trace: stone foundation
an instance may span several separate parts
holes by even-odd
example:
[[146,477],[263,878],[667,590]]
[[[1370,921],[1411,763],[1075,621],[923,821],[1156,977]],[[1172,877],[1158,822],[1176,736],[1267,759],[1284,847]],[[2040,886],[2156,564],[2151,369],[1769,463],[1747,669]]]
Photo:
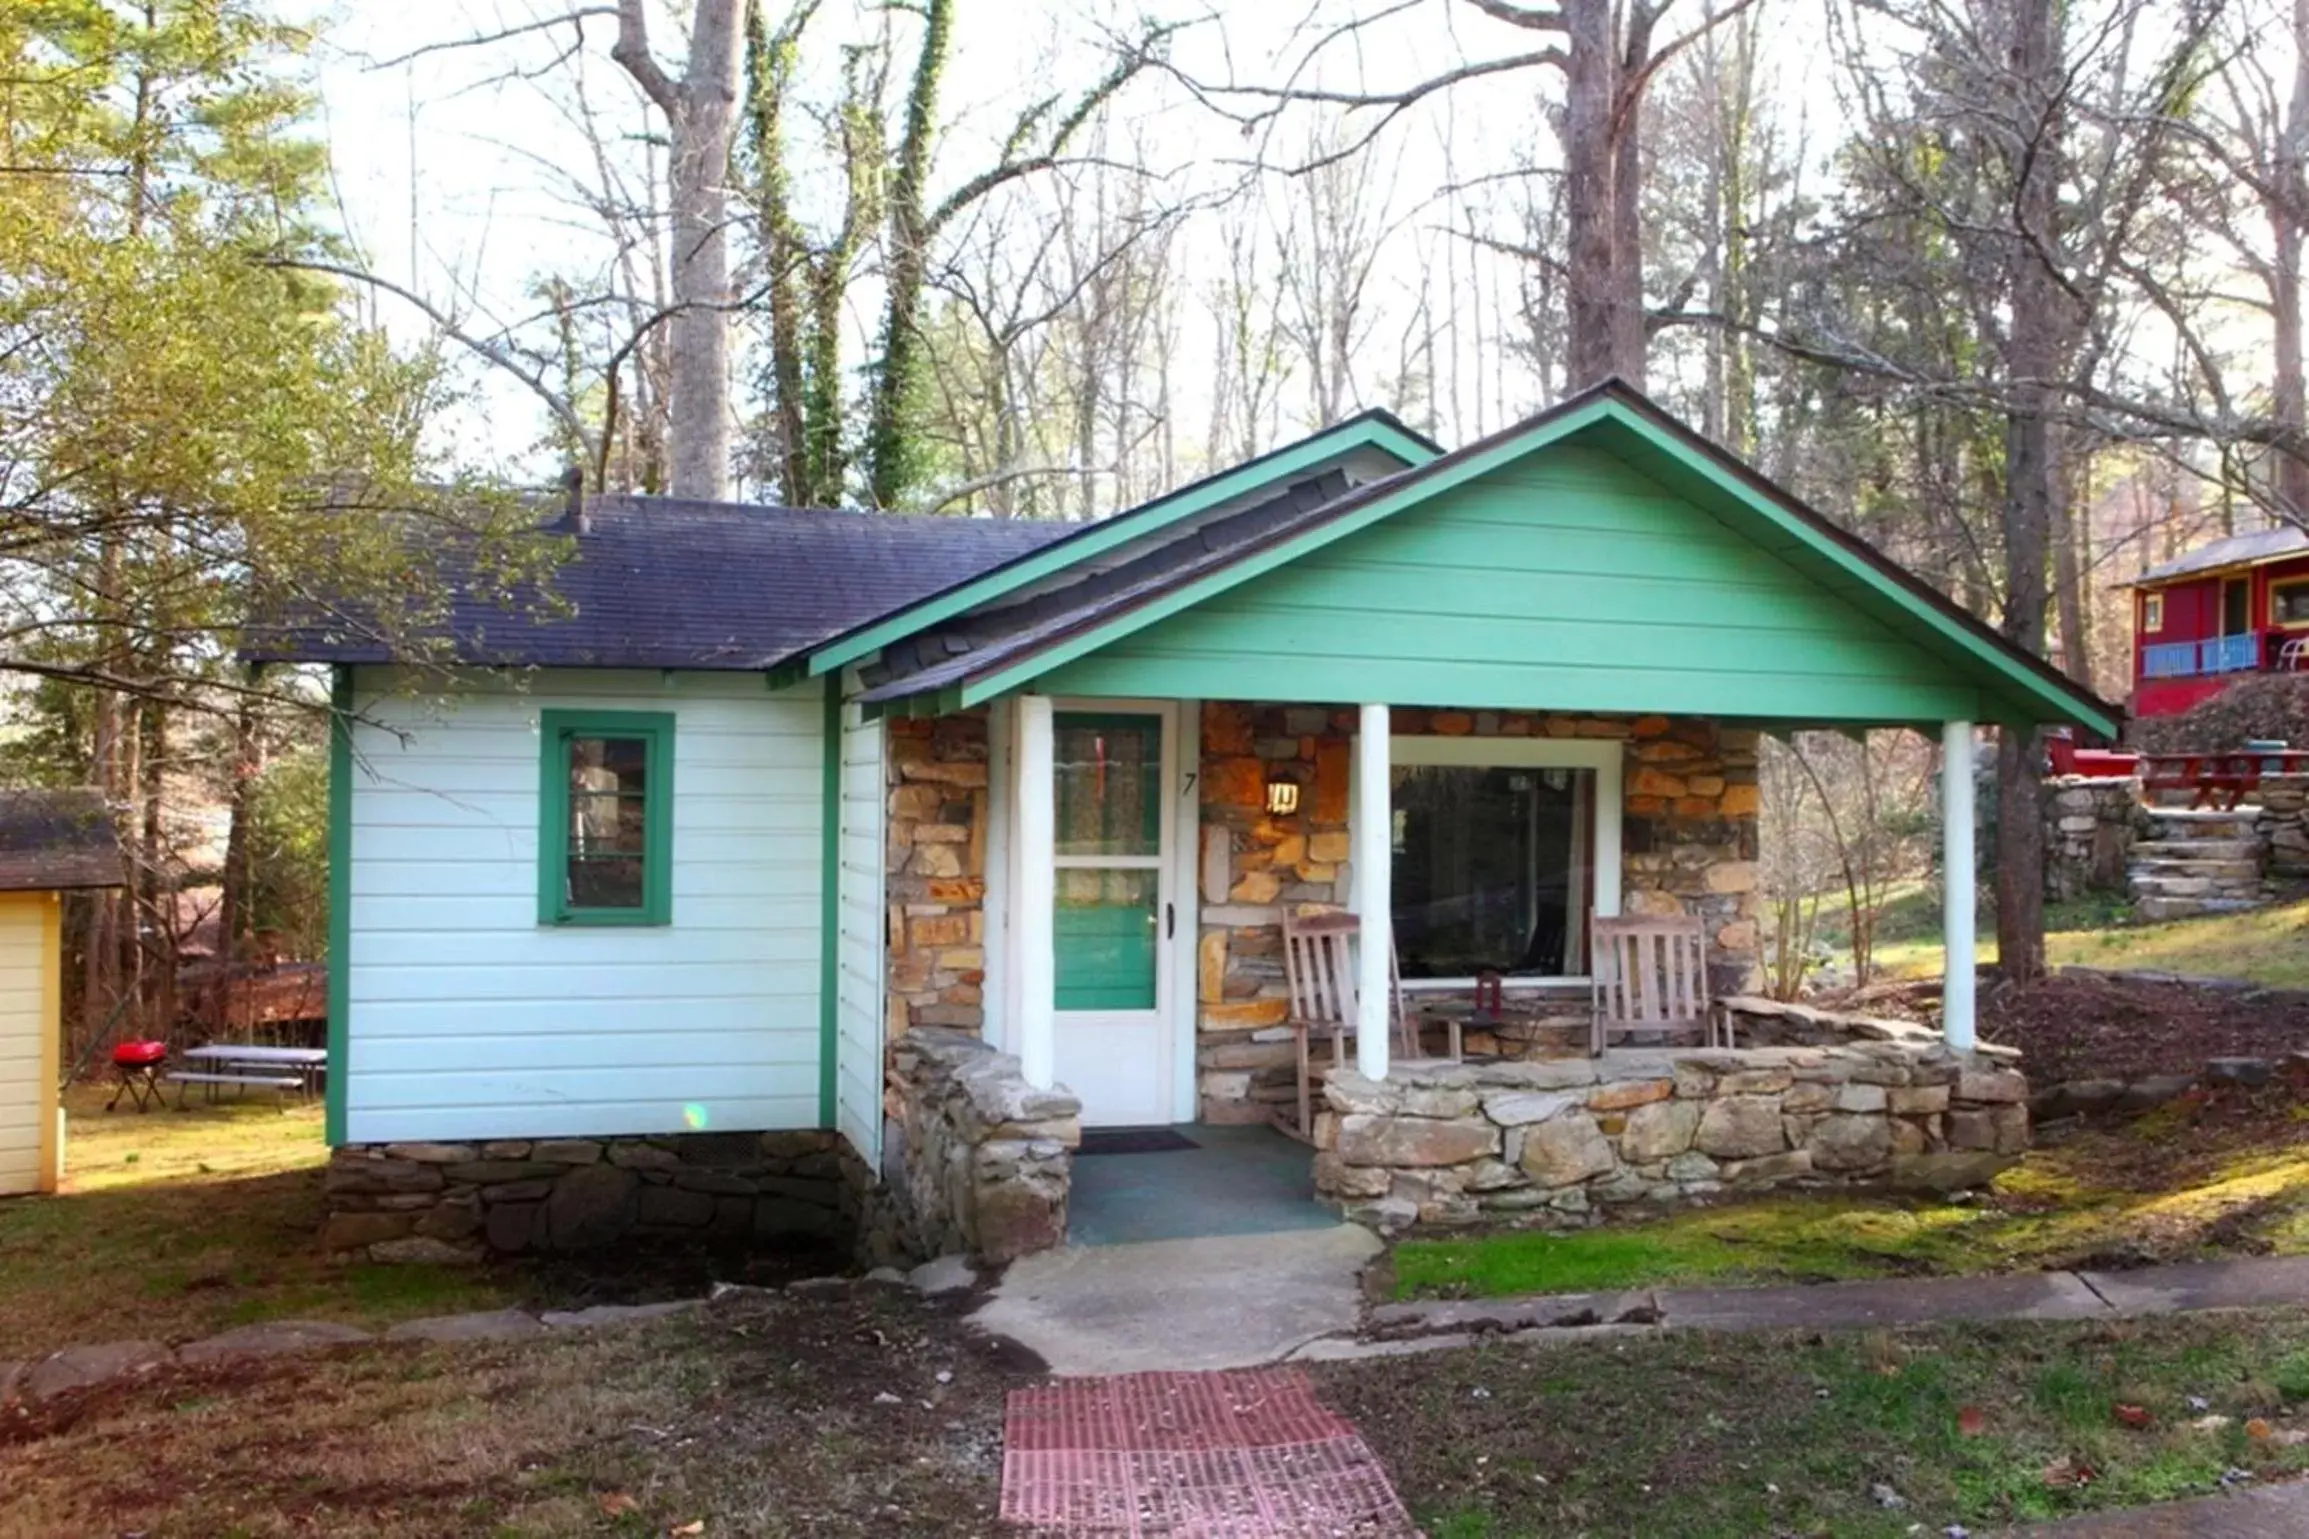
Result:
[[342,1146],[332,1152],[325,1183],[324,1248],[361,1251],[378,1260],[476,1259],[482,1252],[582,1251],[635,1240],[732,1246],[799,1238],[848,1245],[869,1175],[836,1135],[818,1130],[465,1142],[410,1142]]
[[1080,1143],[1079,1101],[1065,1090],[1040,1091],[1024,1082],[1018,1061],[962,1031],[919,1027],[892,1045],[890,1095],[900,1109],[886,1134],[884,1190],[877,1196],[866,1249],[879,1261],[960,1254],[995,1266],[1065,1242],[1073,1151]]
[[[1349,760],[1358,714],[1352,707],[1212,701],[1202,707],[1198,1070],[1200,1118],[1210,1123],[1258,1123],[1295,1099],[1295,1045],[1277,1032],[1287,1014],[1280,927],[1286,906],[1346,903],[1349,891]],[[1720,993],[1751,987],[1757,972],[1757,734],[1699,718],[1397,708],[1390,715],[1397,735],[1614,740],[1624,743],[1622,901],[1627,914],[1694,914],[1709,921],[1711,982]],[[1589,1016],[1586,990],[1541,994],[1562,1007],[1500,1033],[1469,1033],[1464,1050],[1524,1057],[1584,1047]],[[1296,812],[1277,816],[1265,811],[1265,786],[1270,778],[1293,781],[1301,789]],[[1412,997],[1413,1008],[1448,998],[1423,990]],[[1430,1045],[1441,1048],[1441,1030],[1430,1028]]]
[[2028,1148],[2028,1083],[2019,1072],[1985,1057],[1962,1058],[1911,1043],[1865,1042],[1834,1046],[1616,1052],[1601,1058],[1458,1064],[1429,1060],[1395,1064],[1383,1084],[1342,1069],[1326,1075],[1315,1171],[1318,1192],[1351,1219],[1387,1232],[1480,1223],[1574,1228],[1596,1222],[1606,1208],[1635,1203],[1673,1203],[1785,1187],[1869,1185],[1944,1190],[1981,1185]]

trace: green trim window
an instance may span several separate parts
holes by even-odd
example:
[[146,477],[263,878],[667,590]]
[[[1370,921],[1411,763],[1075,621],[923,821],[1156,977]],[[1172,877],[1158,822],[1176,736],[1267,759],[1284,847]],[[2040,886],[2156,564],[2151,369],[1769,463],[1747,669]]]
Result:
[[674,717],[671,713],[545,710],[541,714],[539,923],[550,925],[664,925],[671,922]]

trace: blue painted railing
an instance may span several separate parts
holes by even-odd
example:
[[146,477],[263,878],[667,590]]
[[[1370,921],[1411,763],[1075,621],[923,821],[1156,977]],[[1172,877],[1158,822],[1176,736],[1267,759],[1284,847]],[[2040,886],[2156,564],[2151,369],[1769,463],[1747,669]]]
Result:
[[2179,678],[2255,670],[2258,664],[2259,648],[2257,635],[2246,633],[2205,640],[2155,644],[2142,648],[2142,676],[2146,678]]

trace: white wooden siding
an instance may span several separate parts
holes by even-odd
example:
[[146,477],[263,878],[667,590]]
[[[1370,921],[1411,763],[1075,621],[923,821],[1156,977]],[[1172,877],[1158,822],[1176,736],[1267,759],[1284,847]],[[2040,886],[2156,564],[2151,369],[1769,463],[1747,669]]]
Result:
[[[356,706],[382,723],[354,728],[346,1137],[353,1142],[817,1127],[823,788],[821,696],[814,686],[769,693],[759,675],[575,671],[532,674],[525,690],[487,679],[461,684],[450,698],[396,695],[392,675],[366,668],[356,674]],[[537,917],[540,712],[548,708],[671,712],[674,716],[673,923],[662,927],[541,927]]]
[[879,1169],[883,1113],[886,929],[884,894],[886,792],[881,721],[862,721],[857,706],[845,707],[842,750],[838,968],[837,1127],[872,1168]]
[[42,1135],[44,1121],[53,1117],[53,1086],[44,1083],[44,1033],[51,1028],[45,1010],[43,968],[61,964],[46,957],[45,895],[0,897],[0,1195],[43,1190]]

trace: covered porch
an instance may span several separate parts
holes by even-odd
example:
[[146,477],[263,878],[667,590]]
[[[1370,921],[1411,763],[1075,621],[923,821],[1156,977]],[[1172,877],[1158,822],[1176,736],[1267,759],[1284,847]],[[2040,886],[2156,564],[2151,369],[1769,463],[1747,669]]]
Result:
[[[1331,1202],[1373,1221],[1460,1221],[1482,1211],[1574,1219],[1596,1201],[1736,1184],[1883,1178],[1899,1160],[2026,1140],[2013,1077],[1975,1057],[1973,882],[1948,883],[1944,1004],[1934,1039],[1803,1042],[1670,1060],[1597,1061],[1546,1023],[1583,1013],[1592,919],[1644,914],[1698,921],[1716,996],[1750,988],[1759,950],[1757,752],[1766,733],[1905,727],[1942,747],[1942,870],[1974,871],[1976,724],[2116,726],[2115,712],[1629,392],[1615,385],[1478,444],[1361,485],[1269,487],[1084,562],[948,608],[844,674],[847,719],[889,734],[890,1031],[931,1023],[977,1030],[1039,1092],[1065,1087],[1087,1127],[1262,1123],[1297,1088],[1279,934],[1285,915],[1324,905],[1356,914],[1353,1057],[1322,1085],[1315,1184]],[[1390,1024],[1393,956],[1415,1013],[1443,1014],[1486,973],[1529,1010],[1530,1029],[1479,1032],[1464,1065],[1398,1057]]]

